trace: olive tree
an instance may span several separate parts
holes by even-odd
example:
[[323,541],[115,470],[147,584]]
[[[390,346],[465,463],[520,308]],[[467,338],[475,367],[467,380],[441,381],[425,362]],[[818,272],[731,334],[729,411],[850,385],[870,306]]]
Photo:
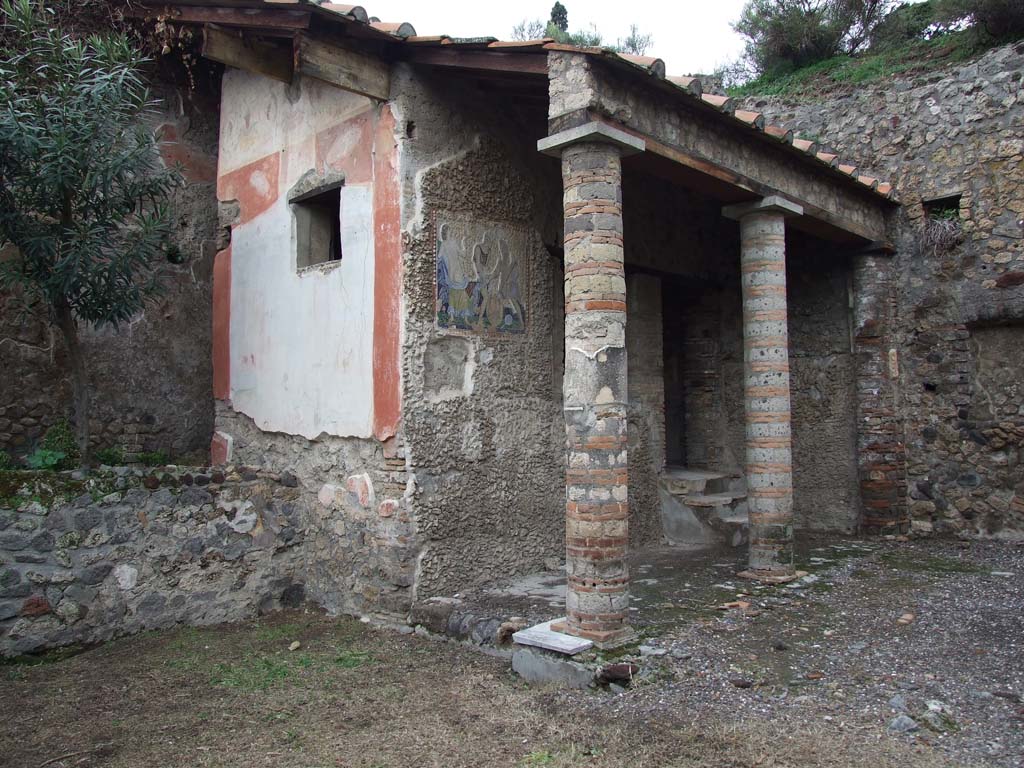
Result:
[[0,260],[0,287],[20,293],[29,309],[43,308],[63,339],[71,373],[74,421],[82,466],[88,466],[90,399],[87,364],[79,338],[79,325],[116,326],[140,312],[147,296],[158,288],[150,265],[161,256],[169,233],[168,196],[180,180],[176,171],[163,166],[154,134],[145,123],[154,105],[139,69],[145,61],[125,34],[111,33],[79,39],[61,30],[48,10],[32,0],[1,0],[0,5],[3,27],[0,37],[0,246],[14,246],[12,255]]

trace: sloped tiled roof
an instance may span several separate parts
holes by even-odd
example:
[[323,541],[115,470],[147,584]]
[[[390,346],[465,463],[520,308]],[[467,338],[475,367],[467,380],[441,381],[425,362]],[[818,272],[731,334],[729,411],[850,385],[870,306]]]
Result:
[[704,92],[700,80],[693,77],[667,76],[664,61],[653,57],[622,54],[607,48],[570,46],[549,38],[521,41],[503,41],[493,37],[457,38],[445,35],[419,36],[412,25],[406,22],[385,22],[370,16],[363,6],[305,0],[222,0],[216,3],[204,3],[193,0],[171,0],[174,5],[231,5],[242,8],[285,8],[292,6],[311,9],[319,15],[328,14],[340,16],[346,21],[364,25],[375,36],[418,48],[431,47],[509,52],[541,52],[549,50],[574,52],[605,59],[613,63],[643,72],[651,77],[674,86],[682,95],[718,112],[749,130],[759,133],[802,152],[833,173],[842,174],[879,195],[890,199],[894,197],[893,185],[859,173],[856,166],[843,163],[837,155],[823,151],[817,142],[797,137],[792,131],[782,126],[767,124],[762,113],[736,108],[733,98]]

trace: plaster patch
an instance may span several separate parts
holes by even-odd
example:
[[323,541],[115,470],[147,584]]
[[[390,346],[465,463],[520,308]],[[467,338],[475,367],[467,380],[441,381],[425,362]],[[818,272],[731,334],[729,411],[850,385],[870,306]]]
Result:
[[424,388],[427,399],[430,403],[470,396],[473,392],[475,365],[473,350],[473,341],[469,338],[457,336],[443,336],[430,339],[424,350]]

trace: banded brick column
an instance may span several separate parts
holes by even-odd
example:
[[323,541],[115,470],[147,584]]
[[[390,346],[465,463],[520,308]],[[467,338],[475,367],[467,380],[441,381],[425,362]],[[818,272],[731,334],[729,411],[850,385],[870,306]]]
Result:
[[880,248],[855,254],[853,264],[853,343],[856,360],[857,430],[857,455],[861,505],[860,529],[867,534],[891,534],[908,532],[910,525],[907,494],[905,445],[897,412],[898,359],[892,336],[895,308],[892,256]]
[[785,244],[785,217],[802,214],[802,208],[782,198],[772,196],[755,203],[730,206],[723,210],[724,215],[740,221],[744,349],[744,382],[747,496],[750,519],[750,538],[748,568],[741,576],[768,581],[784,581],[794,577],[793,540],[793,502],[790,395]]
[[590,640],[602,648],[619,644],[633,636],[628,624],[629,576],[627,560],[628,528],[627,430],[626,289],[624,274],[621,181],[621,157],[624,151],[636,151],[639,140],[601,124],[571,130],[542,141],[539,149],[560,154],[563,178],[565,289],[565,368],[563,384],[563,403],[567,444],[566,489],[566,550],[567,572],[566,620],[552,628]]

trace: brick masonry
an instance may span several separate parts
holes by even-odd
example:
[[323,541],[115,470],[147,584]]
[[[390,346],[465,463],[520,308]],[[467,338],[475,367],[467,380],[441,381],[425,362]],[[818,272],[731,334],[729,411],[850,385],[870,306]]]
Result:
[[893,259],[889,254],[865,253],[854,257],[853,292],[853,337],[857,371],[857,461],[862,510],[860,526],[867,534],[901,534],[908,532],[910,523],[906,501],[906,456],[901,423],[897,413],[895,364],[898,358],[893,336],[894,310]]
[[786,576],[793,572],[793,500],[790,385],[785,248],[785,218],[781,212],[755,212],[744,215],[740,220],[744,347],[744,405],[746,428],[746,473],[750,526],[749,567],[752,572]]
[[620,150],[611,144],[579,143],[562,150],[565,230],[565,373],[563,386],[567,452],[566,487],[567,632],[603,643],[615,642],[626,635],[629,597],[627,560],[629,509],[627,501],[627,436],[626,287],[623,263],[621,172]]

